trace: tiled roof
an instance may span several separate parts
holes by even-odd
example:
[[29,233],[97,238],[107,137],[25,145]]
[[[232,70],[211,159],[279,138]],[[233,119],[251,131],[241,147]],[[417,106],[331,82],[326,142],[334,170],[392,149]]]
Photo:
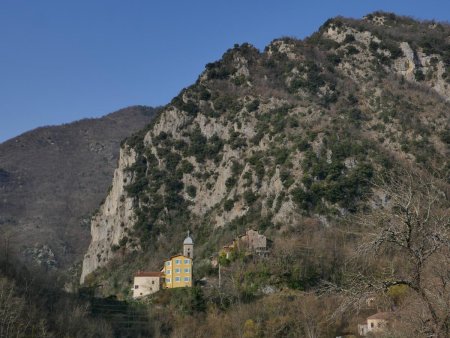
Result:
[[168,259],[164,261],[167,262],[165,261],[169,261],[176,257],[182,257],[188,259],[192,259],[188,257],[183,255],[184,254],[177,254],[172,256]]

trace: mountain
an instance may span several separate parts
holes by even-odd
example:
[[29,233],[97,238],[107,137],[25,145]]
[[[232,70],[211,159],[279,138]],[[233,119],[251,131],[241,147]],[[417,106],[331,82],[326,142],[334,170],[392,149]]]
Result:
[[28,261],[38,263],[48,268],[66,268],[78,260],[89,244],[89,218],[102,201],[110,183],[113,171],[117,163],[121,141],[150,122],[156,111],[152,108],[140,106],[126,108],[97,119],[86,119],[64,125],[38,128],[0,144],[0,225],[3,237],[9,242],[9,250]]
[[[399,175],[404,169],[420,172],[425,182],[435,179],[448,188],[450,165],[450,25],[442,23],[419,21],[378,11],[360,20],[338,17],[327,21],[318,31],[306,39],[282,38],[274,40],[262,52],[248,44],[236,45],[227,51],[220,60],[209,64],[194,84],[185,89],[160,111],[150,125],[126,140],[122,146],[111,189],[91,222],[92,239],[83,262],[81,281],[86,286],[102,285],[101,294],[130,298],[131,276],[139,269],[160,269],[163,258],[177,253],[187,230],[193,233],[195,245],[194,276],[199,280],[205,277],[211,285],[203,291],[211,311],[198,320],[205,306],[186,306],[185,301],[198,304],[198,293],[188,294],[162,293],[155,301],[167,305],[179,321],[163,321],[165,310],[152,309],[153,319],[160,324],[159,334],[167,336],[189,330],[209,332],[208,336],[239,336],[238,328],[248,328],[249,336],[305,336],[311,319],[319,333],[309,336],[335,336],[356,325],[357,317],[332,318],[332,312],[345,303],[340,293],[321,298],[314,295],[321,285],[328,283],[343,289],[349,277],[363,273],[370,274],[369,266],[380,275],[397,272],[401,275],[409,265],[400,263],[402,256],[391,251],[351,268],[359,259],[357,248],[367,238],[357,219],[365,219],[365,214],[389,205],[389,196],[373,183],[383,175]],[[210,257],[218,254],[221,248],[250,227],[272,239],[273,249],[265,261],[238,254],[231,260],[225,260],[221,287],[216,283],[218,271],[210,265]],[[296,321],[299,310],[303,320]]]
[[[110,193],[91,223],[93,237],[84,263],[82,280],[88,274],[122,253],[119,247],[129,251],[152,247],[168,247],[164,243],[179,239],[179,231],[190,229],[206,240],[219,229],[231,231],[237,227],[252,226],[264,230],[295,227],[311,216],[324,224],[336,217],[356,212],[364,206],[364,197],[369,191],[368,182],[376,172],[407,164],[441,172],[449,169],[448,146],[450,83],[450,26],[442,24],[416,21],[408,18],[380,14],[367,16],[364,20],[337,18],[325,23],[317,33],[303,41],[287,38],[276,39],[261,52],[249,44],[237,45],[226,52],[221,60],[207,65],[195,84],[185,89],[164,108],[149,126],[127,140],[123,146]],[[217,245],[222,241],[215,237],[208,245]]]

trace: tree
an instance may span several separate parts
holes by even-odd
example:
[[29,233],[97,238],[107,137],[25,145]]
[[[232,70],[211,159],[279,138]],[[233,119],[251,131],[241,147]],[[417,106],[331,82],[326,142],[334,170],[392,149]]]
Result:
[[[448,337],[450,333],[450,205],[446,191],[445,183],[416,173],[407,172],[400,178],[391,177],[373,188],[381,195],[386,197],[386,206],[375,208],[359,222],[365,231],[365,239],[357,252],[368,261],[374,257],[377,265],[376,272],[365,278],[366,290],[378,291],[382,290],[386,292],[392,287],[402,285],[408,288],[413,298],[418,301],[425,314],[420,330],[416,328],[416,334],[437,337]],[[358,282],[360,290],[365,288],[360,285],[364,278]]]

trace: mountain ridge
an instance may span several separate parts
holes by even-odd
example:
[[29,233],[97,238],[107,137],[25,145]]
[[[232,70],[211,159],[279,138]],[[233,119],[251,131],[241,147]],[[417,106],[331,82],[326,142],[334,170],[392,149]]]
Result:
[[142,106],[125,108],[97,119],[85,119],[57,126],[40,127],[6,141],[0,144],[0,197],[1,225],[3,233],[11,240],[11,249],[15,254],[30,262],[42,264],[48,268],[66,268],[72,265],[87,244],[88,234],[86,223],[107,190],[111,174],[118,157],[118,148],[121,140],[151,121],[155,109]]
[[220,60],[207,65],[195,84],[185,89],[166,106],[148,127],[127,140],[122,146],[123,164],[117,170],[122,178],[114,181],[115,194],[110,194],[91,224],[94,239],[85,257],[81,279],[118,257],[136,250],[170,251],[170,242],[180,239],[177,231],[193,230],[201,234],[200,244],[215,236],[197,252],[205,258],[230,237],[227,231],[252,226],[271,233],[317,219],[324,225],[335,223],[341,216],[361,210],[370,191],[369,182],[376,173],[407,164],[446,174],[448,170],[448,145],[442,137],[448,127],[450,56],[449,26],[441,23],[422,22],[385,13],[374,13],[361,20],[338,18],[329,20],[313,35],[303,40],[288,38],[276,39],[261,52],[248,44],[237,45],[227,51]]

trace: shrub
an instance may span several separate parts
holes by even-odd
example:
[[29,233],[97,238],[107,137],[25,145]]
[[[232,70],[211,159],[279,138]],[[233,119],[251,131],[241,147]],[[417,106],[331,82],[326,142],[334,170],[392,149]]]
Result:
[[246,105],[246,108],[248,112],[252,112],[257,110],[259,107],[259,105],[260,103],[258,99],[256,99]]
[[224,202],[224,210],[227,211],[227,212],[232,210],[234,206],[234,200],[228,199]]
[[450,130],[445,130],[447,131],[442,132],[440,136],[442,141],[447,144],[450,145]]
[[185,159],[181,161],[180,165],[180,169],[182,173],[184,173],[189,174],[187,173],[192,173],[194,169],[194,166],[187,160]]
[[188,195],[192,198],[195,198],[196,197],[197,189],[195,186],[192,185],[188,185],[190,186],[187,186],[186,191]]
[[190,115],[194,116],[199,112],[199,108],[198,107],[191,99],[186,102],[185,103],[181,97],[182,96],[178,96],[173,99],[171,103],[176,107],[181,110],[184,111]]
[[234,187],[237,182],[236,178],[234,177],[230,177],[226,180],[225,184],[227,188],[227,191],[229,191]]
[[165,160],[166,158],[166,167],[169,172],[173,172],[176,168],[181,160],[181,156],[177,153],[171,152],[167,154]]
[[122,247],[126,245],[128,241],[128,237],[126,236],[125,236],[118,242],[120,243],[118,243],[120,247]]
[[251,205],[252,204],[256,201],[257,197],[251,190],[248,190],[244,192],[243,196],[245,201],[247,205]]
[[289,149],[284,148],[280,149],[280,148],[275,150],[275,162],[277,165],[281,165],[284,164],[289,156]]
[[423,81],[425,80],[425,76],[422,70],[420,69],[416,69],[414,73],[414,74],[416,81]]
[[347,34],[343,42],[345,44],[351,43],[355,41],[355,38],[353,34]]
[[346,55],[348,56],[355,55],[359,53],[359,50],[355,47],[352,45],[351,45],[346,48]]

